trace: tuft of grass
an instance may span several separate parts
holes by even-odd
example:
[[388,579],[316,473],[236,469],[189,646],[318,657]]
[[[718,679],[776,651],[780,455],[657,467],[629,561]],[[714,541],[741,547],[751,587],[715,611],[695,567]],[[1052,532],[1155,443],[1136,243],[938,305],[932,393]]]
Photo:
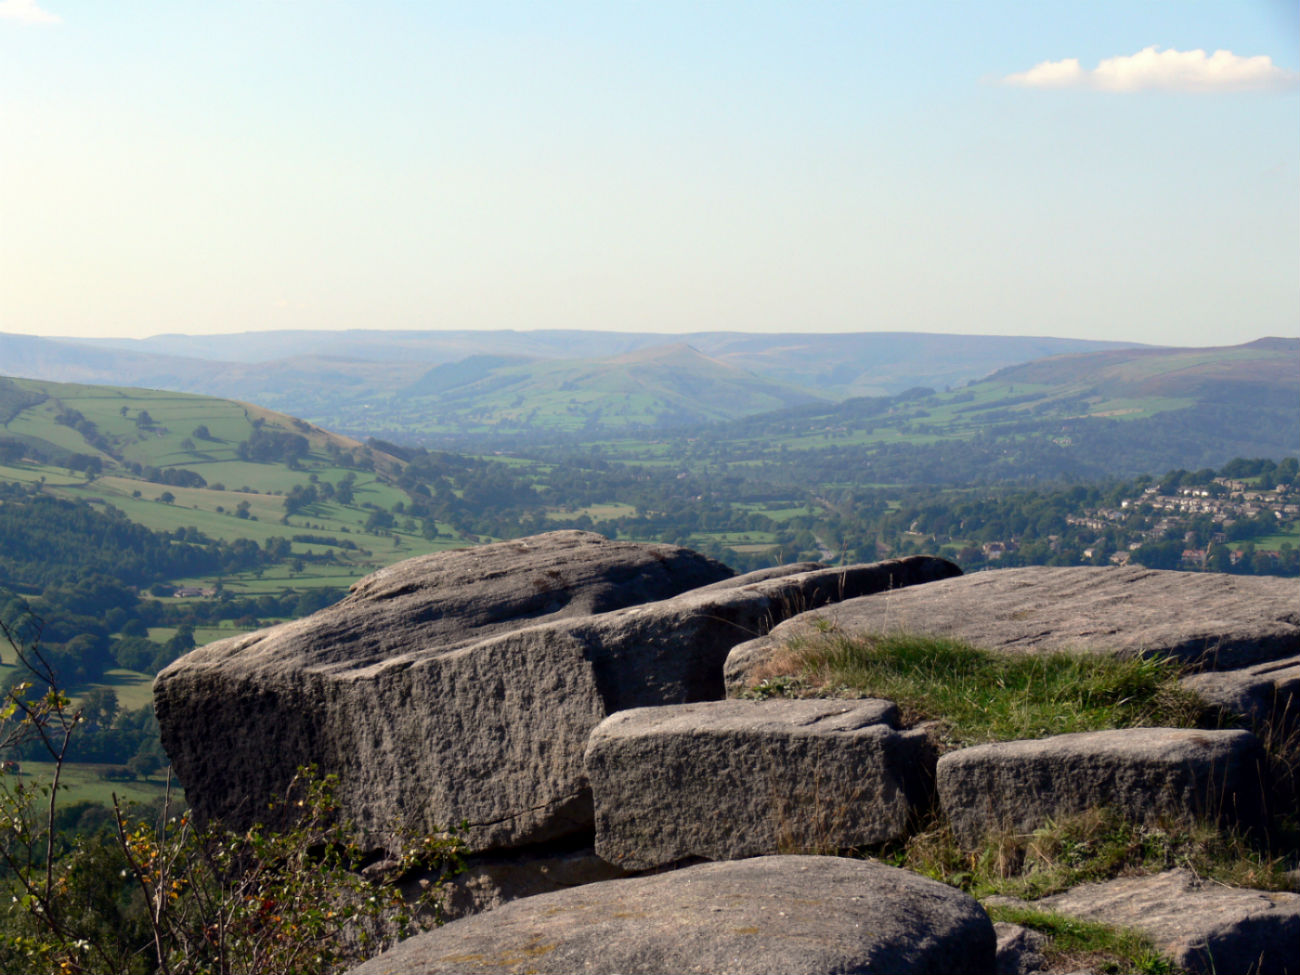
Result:
[[1133,930],[1080,920],[1055,913],[1006,905],[990,905],[986,908],[992,920],[1016,924],[1042,933],[1050,939],[1041,952],[1052,971],[1075,971],[1083,969],[1104,973],[1139,973],[1143,975],[1176,975],[1182,970],[1161,954],[1149,938]]
[[1293,864],[1287,855],[1272,855],[1238,833],[1222,831],[1212,823],[1193,819],[1167,820],[1154,825],[1130,822],[1110,810],[1096,809],[1064,818],[1027,833],[1010,832],[989,837],[977,851],[960,849],[947,826],[937,821],[889,852],[890,862],[967,891],[978,898],[1000,895],[1029,901],[1069,889],[1082,883],[1099,882],[1134,873],[1152,874],[1181,867],[1228,885],[1270,890],[1289,890],[1288,870]]
[[1178,687],[1178,664],[1158,657],[1119,659],[1106,655],[1057,652],[1049,654],[995,654],[952,639],[904,634],[852,635],[823,632],[790,643],[749,696],[764,697],[795,693],[848,694],[896,701],[908,721],[937,720],[949,745],[965,745],[989,741],[1044,737],[1063,733],[1140,726],[1193,727],[1206,720],[1206,710],[1196,697]]

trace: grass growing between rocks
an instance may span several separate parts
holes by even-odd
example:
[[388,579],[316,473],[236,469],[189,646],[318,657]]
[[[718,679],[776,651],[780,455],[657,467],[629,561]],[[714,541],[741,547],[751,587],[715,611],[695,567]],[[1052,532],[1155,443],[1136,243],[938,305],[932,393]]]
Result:
[[962,889],[981,899],[997,895],[1032,901],[1084,883],[1105,881],[1126,874],[1150,874],[1180,867],[1227,885],[1273,890],[1289,889],[1287,858],[1271,854],[1237,833],[1222,831],[1211,823],[1189,819],[1146,825],[1130,822],[1108,810],[1092,810],[1025,833],[1010,832],[988,838],[978,850],[962,851],[945,825],[938,823],[912,837],[889,856],[890,862]]
[[990,905],[987,910],[993,921],[1017,924],[1045,935],[1048,939],[1041,952],[1051,971],[1088,971],[1104,973],[1134,972],[1143,975],[1174,975],[1182,971],[1159,952],[1151,941],[1140,933],[1125,929],[1081,920],[1054,913],[1005,905]]
[[[849,637],[829,630],[790,643],[760,674],[748,697],[805,696],[880,697],[897,703],[907,724],[932,721],[945,749],[984,743],[1126,727],[1217,727],[1223,719],[1180,685],[1177,662],[1158,658],[1117,659],[1107,655],[1061,653],[1030,655],[995,654],[955,640],[900,634]],[[1300,817],[1296,813],[1300,779],[1300,729],[1281,717],[1272,724],[1252,728],[1266,747],[1272,818],[1264,835],[1243,835],[1194,818],[1143,826],[1102,808],[1059,820],[1034,831],[990,836],[978,850],[961,850],[940,813],[904,842],[871,852],[881,859],[964,890],[981,900],[1003,896],[1029,902],[1086,883],[1181,868],[1225,885],[1267,890],[1294,890],[1296,868],[1300,866]],[[989,905],[994,918],[1037,929],[1052,938],[1046,954],[1052,970],[1171,973],[1179,971],[1140,935],[1027,908]]]
[[990,741],[1037,738],[1066,733],[1138,726],[1193,727],[1205,719],[1204,709],[1193,695],[1178,687],[1178,667],[1173,662],[1157,658],[1118,659],[1104,655],[1061,653],[1030,655],[995,654],[956,640],[903,634],[856,636],[826,633],[793,642],[770,663],[750,697],[821,695],[826,694],[885,698],[898,704],[906,721],[938,720],[947,744],[961,746]]

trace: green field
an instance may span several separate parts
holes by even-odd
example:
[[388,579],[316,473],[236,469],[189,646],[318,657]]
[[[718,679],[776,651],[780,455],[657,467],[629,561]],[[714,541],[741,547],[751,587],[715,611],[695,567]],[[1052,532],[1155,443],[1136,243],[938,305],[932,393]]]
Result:
[[595,521],[632,517],[636,516],[636,508],[631,505],[615,502],[600,504],[594,504],[583,507],[565,508],[549,511],[546,516],[551,520],[562,520],[566,521],[586,516]]
[[[148,674],[117,668],[106,671],[103,681],[84,685],[78,685],[67,688],[67,692],[74,705],[78,702],[82,695],[95,688],[107,688],[113,690],[117,696],[120,707],[125,710],[133,710],[152,705],[152,689],[153,677]],[[15,665],[11,658],[0,662],[0,683],[5,683],[14,670]],[[174,633],[174,629],[167,634]]]
[[[69,763],[64,766],[60,779],[60,805],[65,807],[80,802],[94,802],[111,807],[115,794],[123,808],[135,803],[144,803],[163,798],[167,791],[165,773],[159,773],[148,780],[138,779],[131,781],[109,781],[103,777],[103,773],[114,766]],[[16,780],[26,785],[47,784],[52,781],[54,770],[53,762],[23,761]],[[171,792],[173,801],[178,807],[183,804],[183,793],[178,784],[173,783]]]
[[77,688],[72,688],[70,694],[74,703],[87,691],[101,687],[113,690],[117,697],[120,709],[133,710],[152,705],[153,699],[152,687],[154,678],[148,674],[117,668],[106,671],[104,681]]
[[[1279,551],[1285,543],[1293,547],[1300,546],[1300,522],[1291,526],[1293,530],[1289,533],[1281,533],[1253,538],[1248,541],[1258,550],[1266,550]],[[1248,542],[1241,541],[1229,543],[1229,547],[1236,550],[1243,548]]]

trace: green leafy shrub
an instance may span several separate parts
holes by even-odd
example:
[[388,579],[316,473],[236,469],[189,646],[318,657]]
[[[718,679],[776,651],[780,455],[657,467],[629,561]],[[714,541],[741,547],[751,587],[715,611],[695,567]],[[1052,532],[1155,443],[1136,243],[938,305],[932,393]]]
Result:
[[[444,883],[460,868],[461,841],[452,833],[418,836],[397,829],[386,831],[384,844],[374,843],[338,814],[337,778],[306,767],[268,810],[268,820],[289,823],[282,829],[229,830],[219,823],[199,824],[167,802],[155,817],[125,812],[115,798],[108,827],[74,836],[59,832],[59,776],[83,715],[71,705],[33,643],[24,644],[5,626],[2,632],[35,679],[10,687],[0,711],[0,750],[35,742],[48,752],[55,770],[50,781],[29,781],[12,763],[0,771],[0,883],[9,892],[0,921],[0,971],[127,973],[324,973],[351,966],[420,928],[440,923]],[[409,901],[392,881],[418,867],[438,878]],[[372,849],[385,849],[381,877],[371,877]]]

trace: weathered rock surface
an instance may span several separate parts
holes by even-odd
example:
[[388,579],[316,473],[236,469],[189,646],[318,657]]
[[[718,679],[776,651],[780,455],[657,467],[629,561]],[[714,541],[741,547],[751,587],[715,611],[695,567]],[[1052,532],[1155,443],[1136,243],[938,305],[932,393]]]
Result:
[[625,708],[721,698],[721,665],[731,646],[806,607],[960,572],[944,559],[919,558],[748,581],[702,555],[672,546],[612,542],[592,533],[558,532],[500,544],[408,560],[359,581],[345,600],[307,618],[202,647],[164,670],[155,682],[155,704],[165,748],[196,812],[236,824],[253,822],[305,762],[339,775],[342,815],[379,832],[398,824],[429,832],[467,820],[469,848],[480,851],[546,841],[591,828],[593,810],[582,762],[588,732],[608,714]]
[[1262,745],[1253,734],[1243,731],[1213,731],[1155,728],[1139,728],[1060,735],[1042,739],[990,743],[947,753],[937,763],[937,787],[940,802],[959,844],[973,849],[987,833],[1005,831],[1028,832],[1053,820],[1103,806],[1137,822],[1153,822],[1165,817],[1198,816],[1253,828],[1263,821]]
[[980,905],[965,894],[918,875],[870,861],[835,858],[779,856],[699,865],[657,875],[605,882],[514,901],[495,910],[458,921],[410,939],[354,969],[355,975],[452,972],[627,973],[892,973],[988,973],[994,971],[995,939],[992,925]]
[[1049,940],[1046,935],[1019,925],[996,921],[994,928],[997,941],[995,975],[1037,975],[1049,968],[1042,952]]
[[1254,724],[1273,724],[1282,729],[1300,725],[1300,655],[1269,662],[1234,670],[1204,672],[1183,678],[1182,686],[1197,694],[1208,703],[1229,714],[1239,716]]
[[767,701],[722,701],[623,711],[610,716],[593,730],[586,754],[586,767],[595,802],[597,854],[628,870],[649,869],[696,857],[720,861],[770,853],[832,853],[903,837],[910,822],[927,807],[932,791],[936,751],[924,732],[897,732],[898,708],[883,700],[775,700]]
[[1014,652],[1069,650],[1127,655],[1163,654],[1203,669],[1239,668],[1295,655],[1300,644],[1300,580],[1151,570],[1133,567],[1032,567],[981,572],[913,589],[886,592],[850,600],[789,621],[765,636],[736,647],[726,665],[728,693],[737,694],[755,682],[754,673],[792,637],[812,635],[829,625],[844,633],[918,632],[958,638],[987,649]]
[[1194,972],[1275,975],[1300,971],[1300,894],[1227,887],[1210,881],[1199,881],[1190,870],[1176,869],[1154,876],[1118,879],[1103,883],[1087,884],[1028,904],[1031,908],[1137,930],[1147,935],[1176,965]]

